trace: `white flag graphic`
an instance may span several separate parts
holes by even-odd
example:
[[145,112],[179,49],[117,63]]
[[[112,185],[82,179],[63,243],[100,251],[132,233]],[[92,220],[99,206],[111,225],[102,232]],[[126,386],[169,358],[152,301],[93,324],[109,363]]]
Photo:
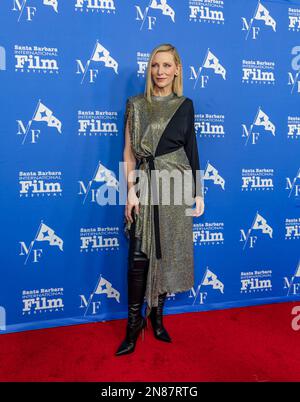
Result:
[[258,114],[254,123],[254,125],[263,126],[264,126],[266,130],[271,131],[274,136],[275,134],[275,126],[269,119],[268,115],[265,113],[260,109],[259,110]]
[[60,121],[54,116],[53,117],[53,112],[41,102],[39,102],[38,108],[33,118],[34,121],[46,121],[48,126],[52,127],[56,127],[59,132],[61,133],[61,129],[62,125]]
[[204,63],[203,66],[203,67],[208,68],[212,68],[216,74],[220,74],[222,75],[224,79],[226,79],[225,77],[226,71],[224,67],[219,63],[219,59],[209,50]]
[[61,121],[56,118],[56,117],[52,115],[49,120],[48,125],[50,127],[56,127],[59,132],[60,133],[61,133],[61,129],[62,125]]
[[262,230],[263,233],[270,234],[268,235],[272,238],[273,229],[268,225],[266,221],[261,215],[257,213],[257,214],[253,227],[253,229]]
[[161,9],[162,10],[162,14],[165,15],[170,16],[170,17],[174,23],[175,21],[175,13],[173,9],[167,4],[167,0],[152,0],[151,4],[150,4],[149,8],[157,9]]
[[108,67],[113,68],[116,73],[117,74],[118,74],[117,67],[118,67],[118,63],[111,57],[109,51],[102,46],[98,41],[94,52],[91,58],[92,61],[94,61],[98,62],[103,61],[105,66]]
[[300,277],[300,260],[298,264],[297,270],[294,276],[296,277]]
[[51,246],[56,245],[63,251],[63,240],[55,234],[54,230],[50,228],[50,227],[43,223],[42,223],[41,227],[37,236],[35,240],[38,241],[48,241]]
[[117,180],[111,171],[105,167],[105,166],[100,163],[99,164],[98,169],[95,176],[93,180],[97,182],[101,182],[105,181],[106,182],[108,186],[116,188],[118,191],[119,185],[119,184]]
[[211,271],[208,268],[204,279],[202,283],[202,285],[211,285],[213,288],[221,291],[221,293],[224,293],[224,285],[221,281],[217,279],[217,275],[216,275]]
[[205,172],[204,178],[208,180],[215,180],[218,174],[218,170],[215,168],[209,162]]
[[56,0],[44,0],[43,3],[45,5],[49,5],[53,7],[56,12],[58,12],[58,1]]
[[271,17],[268,10],[260,3],[259,3],[257,11],[254,17],[254,19],[258,20],[262,20],[266,22],[264,23],[269,26],[272,26],[273,30],[276,31],[276,24],[275,20]]
[[102,277],[101,278],[97,287],[97,288],[94,293],[97,294],[107,294],[107,297],[112,298],[112,297],[116,299],[118,303],[119,301],[120,303],[120,294],[117,290],[113,288],[111,283]]
[[39,102],[39,105],[37,110],[33,118],[33,120],[38,121],[44,121],[48,122],[49,120],[49,119],[53,113],[52,111],[41,102]]
[[225,185],[225,180],[218,174],[218,170],[209,163],[208,163],[207,167],[205,171],[203,179],[206,180],[213,180],[214,184],[217,184],[221,186],[224,191]]

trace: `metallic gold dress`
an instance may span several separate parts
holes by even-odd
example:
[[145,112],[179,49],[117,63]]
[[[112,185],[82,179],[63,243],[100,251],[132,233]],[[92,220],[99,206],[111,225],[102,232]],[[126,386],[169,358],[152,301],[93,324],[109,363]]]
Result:
[[[193,217],[185,213],[187,207],[192,209],[193,205],[184,203],[184,191],[190,189],[190,196],[200,195],[204,196],[200,180],[197,180],[196,171],[200,171],[200,165],[194,126],[194,112],[193,101],[189,98],[172,93],[167,96],[151,96],[152,103],[148,102],[143,93],[128,98],[126,103],[125,122],[128,118],[131,146],[137,161],[137,168],[144,170],[146,180],[139,179],[140,192],[148,202],[140,205],[140,214],[133,212],[136,220],[135,236],[141,238],[141,251],[146,254],[149,259],[149,265],[145,296],[147,304],[146,316],[150,311],[152,306],[158,306],[158,295],[166,292],[175,293],[189,290],[194,284],[193,230],[192,232]],[[151,176],[164,170],[170,173],[176,171],[183,175],[189,173],[193,180],[187,181],[183,179],[183,185],[178,189],[178,185],[174,194],[174,182],[170,179],[170,201],[168,206],[162,198],[162,191],[165,184],[160,180],[156,181],[156,187],[151,184]],[[128,239],[131,223],[129,220],[125,224],[125,234]],[[156,205],[150,204],[154,191],[156,195]],[[182,204],[175,200],[181,191]]]

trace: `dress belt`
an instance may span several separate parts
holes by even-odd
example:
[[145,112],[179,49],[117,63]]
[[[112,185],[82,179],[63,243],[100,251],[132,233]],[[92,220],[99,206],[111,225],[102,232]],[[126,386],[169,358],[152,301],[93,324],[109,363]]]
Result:
[[[154,216],[154,222],[155,240],[156,252],[156,256],[157,260],[162,258],[161,249],[160,237],[159,222],[159,210],[158,206],[155,202],[153,206]],[[155,157],[151,154],[145,157],[141,157],[143,162],[148,162],[150,174],[150,186],[152,182],[151,177],[151,172],[156,169],[155,168],[154,161]],[[154,188],[151,189],[154,195],[155,193],[156,195],[156,187],[154,182]],[[154,199],[157,200],[157,197]]]

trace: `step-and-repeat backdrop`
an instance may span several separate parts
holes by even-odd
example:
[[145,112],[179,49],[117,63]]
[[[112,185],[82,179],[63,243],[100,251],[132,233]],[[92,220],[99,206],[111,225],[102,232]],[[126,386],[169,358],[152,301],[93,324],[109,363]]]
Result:
[[[176,45],[183,62],[184,94],[195,102],[195,126],[205,193],[205,214],[194,220],[195,284],[188,292],[167,295],[166,314],[281,302],[300,299],[300,195],[300,0],[268,0],[3,0],[0,5],[1,189],[1,234],[0,329],[2,333],[123,318],[127,317],[127,261],[128,241],[124,234],[124,206],[119,200],[123,172],[118,163],[123,159],[125,102],[128,97],[144,91],[147,62],[152,49],[163,42]],[[104,194],[115,191],[115,205],[99,204],[97,195],[101,189]]]

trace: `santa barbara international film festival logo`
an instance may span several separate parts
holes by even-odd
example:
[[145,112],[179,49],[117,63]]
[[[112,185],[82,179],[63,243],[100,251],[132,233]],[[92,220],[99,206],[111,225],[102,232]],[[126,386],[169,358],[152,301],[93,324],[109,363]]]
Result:
[[270,239],[271,237],[272,239],[273,232],[273,228],[268,224],[266,219],[260,214],[257,211],[251,226],[247,231],[246,233],[244,229],[239,230],[241,231],[241,236],[240,241],[244,243],[243,248],[244,250],[247,245],[250,248],[254,248],[256,242],[257,242],[258,238],[258,234],[264,235],[268,235]]
[[209,113],[200,113],[195,115],[195,132],[197,137],[212,138],[224,138],[226,133],[225,130],[225,114]]
[[245,272],[241,272],[241,285],[240,294],[246,294],[260,292],[260,293],[264,291],[267,292],[272,291],[272,270],[265,269],[267,270],[257,270]]
[[290,7],[288,9],[288,17],[289,23],[288,28],[290,31],[294,31],[299,32],[300,30],[300,8],[292,7],[294,8]]
[[287,139],[290,140],[296,140],[300,139],[300,116],[287,116]]
[[38,263],[42,257],[45,248],[41,248],[41,242],[43,242],[42,246],[47,245],[53,247],[55,246],[55,249],[59,249],[63,253],[63,242],[62,238],[57,235],[53,229],[41,221],[41,222],[35,235],[33,240],[29,243],[29,248],[25,241],[20,241],[20,256],[26,256],[24,263],[26,266],[28,260],[33,263]]
[[48,127],[52,128],[56,128],[57,132],[61,135],[62,124],[60,120],[56,117],[54,115],[52,110],[46,106],[39,100],[37,105],[34,111],[32,118],[25,124],[23,120],[17,119],[17,125],[18,129],[17,134],[24,138],[22,140],[22,146],[25,142],[27,138],[28,143],[35,144],[39,139],[41,131],[40,126],[41,128],[41,122],[46,122]]
[[215,1],[209,2],[206,0],[189,0],[189,8],[190,12],[189,17],[189,21],[198,22],[221,24],[224,24],[224,11],[223,13],[224,5],[224,1],[222,0]]
[[[85,63],[80,59],[76,59],[77,69],[76,74],[82,75],[81,82],[79,83],[83,84],[84,80],[89,82],[90,84],[94,83],[99,73],[99,68],[96,67],[100,66],[106,68],[111,68],[118,75],[118,62],[111,56],[109,51],[97,40],[90,57]],[[87,79],[85,80],[85,76]]]
[[296,174],[293,178],[289,177],[286,178],[286,188],[285,188],[288,192],[288,198],[290,198],[293,194],[295,198],[296,197],[299,197],[300,193],[300,168],[299,168]]
[[251,31],[251,38],[254,40],[258,38],[261,28],[261,24],[263,24],[263,27],[267,27],[271,28],[276,33],[276,22],[274,18],[270,14],[269,10],[258,0],[253,16],[250,20],[242,16],[242,30],[247,32],[245,37],[247,41],[248,38]]
[[287,296],[299,295],[300,293],[300,259],[299,259],[293,275],[291,277],[287,277],[287,276],[283,278],[284,283],[283,287],[286,292],[286,296],[289,297]]
[[51,9],[52,10],[56,13],[58,13],[58,1],[60,0],[43,0],[41,5],[41,1],[29,0],[13,0],[13,6],[12,11],[18,14],[18,19],[17,21],[19,22],[24,20],[29,22],[32,21],[35,16],[38,12],[39,7],[44,6]]
[[53,197],[62,196],[62,171],[19,171],[19,193],[20,197],[26,198],[39,197]]
[[193,242],[194,246],[209,246],[209,245],[213,246],[217,245],[224,244],[224,222],[203,222],[205,223],[199,222],[201,223],[193,223]]
[[137,77],[143,77],[144,79],[146,71],[150,55],[148,52],[137,51]]
[[242,84],[271,84],[275,85],[275,62],[270,61],[248,60],[242,59]]
[[[207,267],[205,271],[204,275],[200,283],[197,287],[195,291],[195,287],[192,287],[189,292],[189,298],[193,298],[193,302],[192,305],[196,305],[195,304],[199,299],[199,304],[204,304],[208,296],[208,291],[206,291],[206,290],[210,289],[214,291],[219,292],[223,295],[224,293],[224,284],[212,270]],[[205,290],[204,292],[203,290],[203,286],[205,286]]]
[[85,252],[86,253],[106,251],[118,251],[120,242],[119,240],[120,236],[120,231],[119,227],[90,227],[88,228],[80,228],[80,251],[81,253]]
[[105,11],[107,14],[111,14],[111,13],[115,14],[116,9],[114,0],[75,0],[75,11],[80,11],[78,12],[83,13],[85,11],[87,13],[99,13],[103,14]]
[[300,238],[300,217],[296,217],[294,218],[286,218],[285,223],[285,240],[299,240]]
[[117,122],[118,116],[118,112],[114,111],[86,110],[85,111],[79,110],[78,113],[78,135],[83,137],[108,136],[118,136],[118,127]]
[[15,72],[30,73],[47,74],[59,74],[58,55],[58,48],[53,48],[37,46],[25,45],[14,45]]
[[104,297],[98,295],[106,295],[106,298],[111,299],[120,304],[120,292],[113,287],[111,282],[106,279],[100,274],[95,287],[92,293],[87,298],[85,294],[79,294],[80,299],[80,303],[79,308],[84,310],[83,316],[86,316],[89,312],[89,315],[95,315],[100,307],[101,305],[101,297]]
[[211,77],[203,73],[212,69],[215,75],[221,75],[224,80],[226,80],[226,70],[220,62],[218,58],[214,55],[212,51],[208,48],[206,54],[202,63],[196,72],[195,65],[190,66],[191,73],[190,80],[195,80],[194,89],[195,89],[199,79],[200,88],[205,88],[210,78]]
[[63,297],[64,293],[64,288],[60,287],[52,288],[45,288],[29,290],[22,290],[22,297],[23,305],[22,314],[27,316],[32,314],[36,314],[62,312],[64,309]]
[[242,126],[242,137],[245,138],[245,145],[246,147],[250,138],[251,138],[250,144],[255,146],[261,136],[264,138],[267,133],[271,133],[275,137],[276,128],[274,124],[271,120],[269,116],[264,112],[260,106],[259,106],[256,114],[252,123],[248,126],[243,123]]
[[274,169],[261,168],[257,168],[249,169],[243,168],[241,173],[242,179],[241,191],[269,191],[274,190]]

